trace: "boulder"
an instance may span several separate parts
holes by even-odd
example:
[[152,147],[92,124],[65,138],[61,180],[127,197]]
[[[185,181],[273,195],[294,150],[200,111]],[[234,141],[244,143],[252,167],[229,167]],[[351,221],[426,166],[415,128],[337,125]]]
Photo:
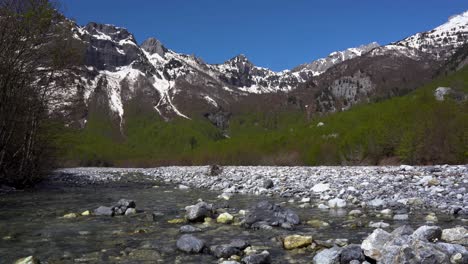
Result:
[[269,264],[271,263],[271,259],[270,255],[268,251],[263,251],[262,253],[258,254],[252,254],[243,258],[242,261],[243,263],[248,264]]
[[114,211],[113,208],[104,206],[101,206],[94,210],[94,215],[101,216],[112,216],[114,215]]
[[258,227],[259,225],[266,226],[293,226],[299,224],[300,222],[299,216],[291,209],[286,209],[280,206],[267,201],[263,201],[258,203],[253,207],[249,211],[245,218],[244,224],[248,227],[253,228]]
[[228,224],[232,222],[234,218],[232,215],[226,212],[221,214],[217,217],[216,221],[219,223],[224,224]]
[[342,250],[341,248],[334,246],[334,247],[327,249],[322,250],[320,251],[314,256],[313,261],[314,264],[339,264],[340,262],[340,254]]
[[274,186],[274,184],[272,180],[271,179],[268,179],[264,180],[263,184],[263,188],[268,189],[273,188]]
[[136,209],[134,208],[127,208],[125,212],[126,217],[127,216],[136,214]]
[[132,200],[124,199],[120,199],[117,204],[118,207],[132,208],[136,208],[136,203]]
[[201,253],[205,246],[205,242],[191,235],[185,234],[177,240],[176,245],[178,249],[184,252],[189,253]]
[[386,204],[384,200],[380,199],[376,198],[378,199],[374,199],[368,202],[368,205],[371,207],[376,207],[376,208],[385,206],[385,204]]
[[186,207],[186,220],[194,222],[199,221],[203,221],[205,217],[211,216],[211,212],[212,206],[204,202],[200,202],[196,204]]
[[241,252],[241,250],[229,244],[225,244],[227,245],[218,245],[210,247],[210,250],[211,254],[218,258],[228,258],[234,255],[239,255]]
[[283,247],[288,250],[299,248],[306,247],[312,244],[312,236],[292,235],[288,236],[286,236],[283,240]]
[[405,235],[408,236],[413,234],[414,233],[414,229],[408,225],[404,225],[397,228],[391,233],[393,237],[400,237]]
[[217,165],[211,165],[209,169],[209,175],[212,176],[217,176],[221,174],[223,170],[221,166]]
[[459,226],[454,228],[446,229],[442,230],[442,232],[441,239],[447,242],[452,243],[460,244],[466,246],[468,246],[468,230],[464,227]]
[[340,264],[347,264],[354,260],[356,260],[360,263],[365,260],[365,257],[360,245],[353,244],[345,247],[341,250],[340,259]]
[[382,251],[384,248],[386,243],[391,239],[392,239],[392,235],[389,233],[381,229],[378,229],[374,230],[372,234],[371,234],[362,242],[361,247],[365,255],[373,259],[377,260],[377,261],[381,259],[382,255]]
[[401,221],[405,221],[409,219],[409,215],[407,214],[396,214],[395,216],[394,214],[393,220]]
[[420,227],[414,231],[412,235],[411,235],[413,239],[418,240],[433,242],[440,240],[442,235],[442,231],[440,227],[434,226],[429,226],[425,225]]

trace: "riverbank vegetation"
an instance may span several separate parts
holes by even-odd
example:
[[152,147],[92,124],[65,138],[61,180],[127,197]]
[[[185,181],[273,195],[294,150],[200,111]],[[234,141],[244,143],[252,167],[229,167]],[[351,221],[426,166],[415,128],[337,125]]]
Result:
[[141,167],[161,165],[194,165],[215,163],[237,165],[363,165],[408,163],[412,164],[455,163],[468,163],[468,102],[455,100],[449,96],[443,101],[437,101],[434,96],[434,90],[440,86],[448,87],[468,94],[468,67],[461,70],[450,75],[441,77],[429,84],[401,97],[396,97],[385,101],[357,106],[348,111],[315,117],[308,121],[301,112],[253,113],[234,115],[230,121],[229,128],[224,135],[206,120],[202,118],[190,120],[181,119],[165,122],[154,115],[128,115],[123,130],[123,136],[115,136],[115,128],[98,117],[90,117],[86,129],[61,131],[56,144],[62,149],[62,164],[68,166],[134,166]]

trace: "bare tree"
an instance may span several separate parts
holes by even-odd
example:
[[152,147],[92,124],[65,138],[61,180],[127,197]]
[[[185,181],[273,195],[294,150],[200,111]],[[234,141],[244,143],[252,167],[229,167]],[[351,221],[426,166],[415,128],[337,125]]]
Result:
[[47,132],[46,123],[49,113],[48,108],[55,95],[59,94],[59,89],[65,89],[57,84],[57,78],[63,78],[70,69],[78,62],[81,51],[79,47],[75,45],[70,27],[71,23],[62,16],[48,0],[0,0],[0,182],[21,187],[35,183],[50,167],[48,149],[50,137]]

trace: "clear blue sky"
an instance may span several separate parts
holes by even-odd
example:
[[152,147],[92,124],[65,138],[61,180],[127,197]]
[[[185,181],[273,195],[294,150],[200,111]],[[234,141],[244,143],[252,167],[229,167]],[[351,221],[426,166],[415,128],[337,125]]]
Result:
[[431,29],[447,21],[448,17],[468,10],[468,0],[306,0],[61,0],[63,10],[67,16],[75,19],[81,26],[91,21],[125,27],[134,34],[139,44],[149,37],[156,37],[168,48],[180,53],[195,54],[209,63],[221,63],[235,55],[243,53],[256,65],[278,70],[289,69],[302,63],[326,56],[332,52],[376,41],[383,44],[398,40],[415,33]]

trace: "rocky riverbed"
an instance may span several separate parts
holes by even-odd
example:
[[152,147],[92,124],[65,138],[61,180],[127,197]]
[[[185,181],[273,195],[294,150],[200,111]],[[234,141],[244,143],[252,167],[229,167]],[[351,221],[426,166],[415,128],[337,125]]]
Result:
[[138,173],[150,180],[159,180],[167,183],[180,184],[182,188],[202,188],[229,194],[235,193],[271,196],[275,195],[297,200],[308,199],[314,199],[318,201],[317,206],[325,207],[392,208],[408,208],[436,210],[454,214],[468,215],[468,165],[450,166],[446,165],[418,167],[403,165],[396,167],[261,167],[223,167],[213,173],[209,167],[164,167],[152,169],[76,168],[58,171],[55,177],[64,181],[93,183],[121,180],[125,180],[128,174]]
[[80,168],[60,170],[35,189],[18,192],[7,189],[9,193],[0,196],[0,263],[70,263],[350,263],[468,263],[467,198],[468,166],[448,166],[418,167],[402,166],[398,167],[211,167],[169,167],[152,169]]

